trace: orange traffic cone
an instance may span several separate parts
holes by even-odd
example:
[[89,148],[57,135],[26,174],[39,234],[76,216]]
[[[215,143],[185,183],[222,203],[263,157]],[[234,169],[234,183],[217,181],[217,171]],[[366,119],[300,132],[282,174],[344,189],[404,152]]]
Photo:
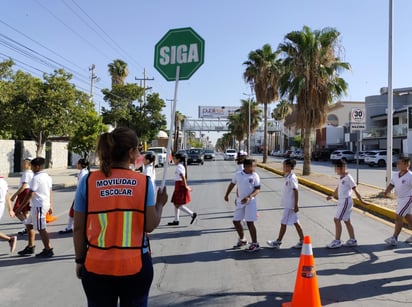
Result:
[[289,307],[287,306],[298,307],[321,307],[321,303],[315,267],[314,257],[312,251],[311,240],[309,236],[305,236],[302,248],[296,280],[292,301],[282,304],[283,307]]
[[46,215],[46,223],[50,223],[58,219],[57,218],[57,217],[54,216],[48,213]]

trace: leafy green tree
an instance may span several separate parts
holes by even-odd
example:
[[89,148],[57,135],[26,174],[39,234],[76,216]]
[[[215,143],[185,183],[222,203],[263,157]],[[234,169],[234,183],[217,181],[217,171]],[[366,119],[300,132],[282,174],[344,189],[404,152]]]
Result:
[[102,113],[104,123],[109,123],[116,127],[119,126],[124,126],[131,127],[131,122],[136,109],[135,102],[140,101],[144,92],[143,88],[135,84],[124,84],[126,85],[116,84],[118,85],[113,85],[111,90],[107,89],[103,89],[102,92],[104,96],[103,99],[109,103],[110,108],[108,109],[102,108]]
[[137,106],[133,118],[133,124],[131,128],[135,129],[138,136],[140,140],[148,142],[156,138],[159,131],[162,130],[166,130],[167,121],[165,115],[161,113],[166,106],[165,101],[161,99],[158,93],[152,93],[146,96],[146,104],[142,104],[141,108]]
[[268,153],[267,146],[267,140],[268,128],[267,126],[268,104],[273,102],[278,99],[278,85],[281,74],[281,61],[278,57],[278,51],[274,52],[269,44],[265,44],[262,49],[258,49],[249,53],[248,60],[242,63],[247,66],[243,75],[245,81],[251,85],[255,92],[257,102],[264,105],[264,128],[263,151],[263,163],[267,163],[267,157]]
[[13,84],[11,82],[13,76],[13,72],[12,68],[15,63],[11,60],[6,60],[0,63],[0,110],[1,108],[0,117],[0,121],[2,124],[0,128],[0,138],[11,138],[12,134],[13,127],[12,122],[12,113],[9,107],[10,101],[12,97],[13,88]]
[[112,63],[108,64],[108,71],[111,77],[112,81],[112,88],[116,85],[124,85],[124,82],[127,77],[129,72],[128,71],[127,63],[120,59],[115,59]]
[[346,92],[347,84],[344,79],[338,77],[341,71],[350,69],[350,64],[340,60],[338,53],[340,49],[339,42],[340,33],[336,29],[330,28],[326,28],[312,31],[309,27],[304,26],[302,31],[295,31],[288,33],[285,37],[285,42],[279,45],[279,49],[284,57],[283,66],[285,70],[280,82],[280,90],[282,95],[287,95],[289,100],[297,102],[297,127],[302,129],[303,133],[304,159],[302,175],[309,175],[311,171],[310,158],[311,151],[310,140],[312,129],[319,127],[325,122],[327,113],[327,106],[335,97],[339,97]]
[[77,91],[74,85],[69,82],[72,76],[63,70],[57,70],[50,74],[43,74],[44,81],[38,78],[33,77],[29,74],[19,71],[12,77],[12,93],[8,106],[13,116],[9,119],[14,128],[13,133],[13,138],[26,139],[33,139],[36,143],[37,149],[36,154],[38,155],[42,152],[45,142],[52,136],[70,136],[74,126],[71,114],[75,112],[76,104],[76,95]]
[[97,111],[95,110],[94,103],[90,101],[89,96],[82,92],[78,92],[76,114],[72,114],[74,127],[73,134],[69,142],[68,149],[82,156],[87,159],[89,159],[90,154],[96,147],[98,138],[100,134],[107,131],[107,126],[103,124],[102,117],[98,115]]

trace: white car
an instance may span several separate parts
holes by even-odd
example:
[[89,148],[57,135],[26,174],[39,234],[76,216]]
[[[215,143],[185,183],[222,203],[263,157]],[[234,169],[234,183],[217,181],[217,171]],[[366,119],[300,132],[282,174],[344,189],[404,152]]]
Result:
[[334,162],[341,160],[345,160],[347,162],[351,162],[355,160],[355,155],[353,151],[347,150],[336,150],[331,153],[330,158],[331,161]]
[[224,155],[224,160],[235,160],[237,155],[237,153],[235,149],[226,149]]
[[167,159],[166,157],[167,153],[167,149],[164,147],[151,147],[146,151],[151,151],[156,153],[157,157],[157,159],[158,165],[163,167],[166,162],[167,164]]
[[[367,152],[367,153],[364,157],[364,163],[367,164],[372,167],[376,165],[380,167],[384,167],[386,166],[387,158],[387,151],[385,150],[372,150]],[[398,156],[394,151],[392,155],[392,160],[393,164],[397,162],[398,158]]]

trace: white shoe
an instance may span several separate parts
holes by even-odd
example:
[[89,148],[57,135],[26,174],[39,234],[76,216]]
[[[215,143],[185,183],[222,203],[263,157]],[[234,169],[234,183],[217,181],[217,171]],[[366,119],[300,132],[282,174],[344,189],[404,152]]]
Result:
[[384,240],[388,245],[395,246],[397,245],[397,239],[394,237],[392,236]]
[[301,249],[303,245],[303,243],[304,242],[300,241],[295,245],[292,247],[296,249]]
[[404,241],[407,243],[412,243],[412,236],[410,237]]
[[344,246],[352,247],[356,247],[357,245],[357,240],[355,239],[351,239],[347,240],[344,244]]
[[272,240],[274,241],[268,240],[267,243],[268,246],[272,248],[280,249],[281,242],[277,240]]
[[333,240],[332,242],[327,245],[327,248],[333,249],[338,248],[342,246],[342,241],[340,240]]

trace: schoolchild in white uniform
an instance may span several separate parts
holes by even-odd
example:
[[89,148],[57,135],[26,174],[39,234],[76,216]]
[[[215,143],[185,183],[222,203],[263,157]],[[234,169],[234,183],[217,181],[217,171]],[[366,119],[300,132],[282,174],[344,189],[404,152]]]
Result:
[[31,165],[34,175],[32,180],[30,183],[30,192],[22,202],[22,206],[27,206],[31,201],[31,211],[26,223],[26,226],[28,234],[28,245],[22,250],[17,253],[22,256],[34,254],[35,250],[35,229],[37,229],[40,235],[44,248],[42,252],[36,254],[36,257],[49,258],[54,255],[47,230],[46,223],[46,213],[52,214],[53,212],[51,197],[52,183],[51,177],[44,171],[45,159],[41,157],[37,157],[31,161]]
[[[80,182],[81,178],[89,174],[90,169],[90,165],[86,158],[82,158],[78,160],[77,165],[77,169],[81,171],[77,174],[77,182]],[[74,220],[74,199],[69,210],[69,216],[67,225],[65,229],[59,231],[59,234],[66,234],[71,233],[73,232]]]
[[[10,196],[8,192],[8,185],[4,177],[0,176],[0,221],[2,217],[6,206],[7,206],[10,217],[14,218],[15,214],[12,208],[11,203]],[[8,242],[10,250],[10,253],[13,253],[16,247],[17,237],[15,236],[9,236],[1,232],[0,233],[0,238]]]
[[175,165],[176,163],[175,176],[175,185],[171,200],[175,207],[175,216],[173,222],[168,222],[167,226],[175,226],[179,225],[180,213],[180,209],[186,213],[191,216],[190,224],[193,224],[197,217],[197,213],[189,209],[187,205],[191,200],[190,193],[191,189],[187,182],[187,174],[186,157],[182,154],[176,153],[173,158]]
[[[410,167],[410,157],[400,157],[397,163],[398,172],[393,176],[388,186],[384,192],[384,196],[387,197],[394,187],[397,198],[397,205],[395,222],[395,226],[393,235],[385,240],[386,243],[393,246],[397,246],[398,238],[403,226],[403,218],[405,218],[411,228],[412,224],[412,173],[409,169]],[[412,243],[412,235],[404,242]]]
[[[338,198],[337,212],[334,218],[335,228],[335,239],[327,245],[327,248],[338,248],[343,245],[348,246],[357,246],[357,241],[355,238],[354,229],[351,223],[350,218],[353,206],[352,193],[353,191],[359,200],[366,205],[363,201],[357,189],[356,185],[352,176],[347,172],[345,160],[339,160],[334,165],[336,173],[340,176],[339,183],[337,187],[331,196],[327,196],[327,200],[334,198],[332,197]],[[342,228],[341,221],[344,221],[350,238],[344,244],[341,240]]]
[[247,244],[246,240],[244,237],[244,232],[240,221],[245,218],[252,241],[246,251],[254,252],[260,249],[257,239],[257,232],[254,223],[257,219],[257,209],[256,196],[260,190],[260,176],[255,172],[256,162],[254,159],[244,159],[244,171],[236,172],[228,187],[224,197],[225,201],[229,201],[229,195],[235,186],[237,185],[236,201],[236,208],[234,213],[233,222],[234,225],[239,237],[237,242],[234,246],[235,249]]
[[281,201],[281,204],[284,208],[281,221],[281,225],[277,239],[272,241],[267,241],[268,246],[279,249],[282,242],[283,237],[286,231],[288,225],[295,225],[295,227],[299,237],[299,241],[293,248],[301,248],[303,243],[304,236],[302,228],[299,222],[298,216],[297,214],[299,210],[298,183],[297,177],[293,171],[296,164],[296,160],[292,159],[286,159],[283,163],[283,169],[285,180]]
[[153,184],[154,189],[156,192],[156,186],[155,182],[156,178],[156,174],[154,164],[156,158],[155,154],[148,152],[150,153],[146,153],[143,160],[143,174],[146,174],[144,175],[149,176]]
[[15,216],[21,221],[25,228],[17,234],[21,235],[27,234],[27,230],[25,224],[27,218],[30,212],[30,206],[26,206],[23,211],[19,210],[22,201],[29,192],[30,190],[30,182],[33,177],[33,173],[31,169],[31,165],[30,162],[33,158],[25,158],[22,162],[22,167],[23,171],[22,175],[20,179],[20,184],[18,189],[11,197],[11,201],[15,201],[13,209],[14,213],[15,211]]

